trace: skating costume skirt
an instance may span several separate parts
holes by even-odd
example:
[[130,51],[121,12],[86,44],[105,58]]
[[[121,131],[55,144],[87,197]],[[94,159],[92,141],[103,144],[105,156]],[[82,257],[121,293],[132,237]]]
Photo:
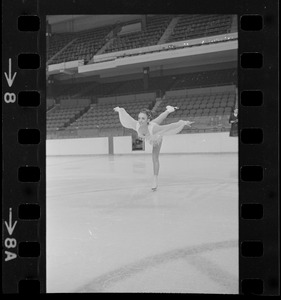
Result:
[[139,126],[138,124],[136,130],[137,128],[138,137],[142,140],[146,140],[150,145],[155,146],[160,145],[162,141],[163,137],[160,135],[154,134],[153,136],[152,131],[152,129],[154,125],[154,123],[150,122],[150,125],[148,127],[149,134],[147,135],[142,135],[139,131]]
[[151,136],[145,137],[141,135],[139,135],[139,138],[142,140],[147,140],[145,141],[149,142],[150,145],[155,146],[160,145],[162,141],[163,137],[158,135]]

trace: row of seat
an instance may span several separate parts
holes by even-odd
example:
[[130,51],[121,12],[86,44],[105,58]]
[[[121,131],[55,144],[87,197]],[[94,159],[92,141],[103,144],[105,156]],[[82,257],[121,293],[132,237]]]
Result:
[[[169,104],[172,105],[181,105],[180,109],[170,114],[162,124],[168,124],[181,119],[184,120],[196,121],[193,127],[193,130],[212,130],[214,127],[217,131],[218,126],[227,130],[230,126],[229,121],[229,117],[235,103],[234,91],[228,93],[218,93],[208,97],[230,96],[223,102],[213,102],[213,107],[209,108],[200,108],[202,107],[195,108],[198,103],[191,106],[188,100],[183,98],[177,102],[170,99],[163,101],[156,111],[155,117],[165,110],[165,106]],[[84,114],[74,122],[66,118],[62,117],[61,119],[51,120],[47,120],[47,132],[64,129],[66,130],[99,129],[105,128],[112,129],[122,128],[118,114],[113,111],[113,105],[108,105],[98,104]],[[137,106],[133,103],[125,102],[127,103],[119,103],[119,107],[124,107],[131,116],[136,119],[139,112],[139,107],[149,107],[151,101],[142,101],[142,103]],[[197,99],[208,96],[197,95]],[[214,107],[217,103],[221,104],[217,107]],[[232,102],[228,101],[232,99]],[[182,133],[185,133],[184,129]]]
[[172,95],[174,94],[171,94],[165,98],[169,101],[173,101],[177,102],[178,101],[183,102],[184,105],[195,104],[210,104],[222,102],[234,100],[235,96],[233,93],[213,93],[215,94],[211,96],[207,95],[180,95]]
[[[211,96],[209,95],[201,96],[203,95],[194,95],[191,100],[187,97],[183,95],[176,97],[167,97],[158,107],[156,111],[158,114],[165,110],[165,106],[170,105],[180,108],[173,113],[169,115],[170,117],[181,116],[202,116],[225,115],[229,115],[235,106],[236,96],[234,92],[229,92],[227,93],[217,93]],[[210,101],[207,101],[209,97]]]
[[175,34],[169,42],[174,41],[185,40],[196,39],[201,37],[204,36],[208,37],[209,36],[219,35],[223,34],[228,33],[228,28],[226,27],[227,28],[214,29],[210,29],[206,30],[206,29],[199,30]]
[[[176,111],[168,116],[165,123],[169,123],[169,119],[174,120],[175,118],[184,119],[189,119],[193,117],[207,117],[211,120],[215,116],[226,117],[227,120],[235,104],[235,92],[228,92],[226,93],[218,93],[211,95],[196,95],[192,96],[195,101],[190,101],[186,97],[176,98],[171,97],[163,101],[158,107],[156,111],[155,116],[159,115],[161,112],[165,111],[167,105],[179,106],[179,110]],[[64,126],[68,129],[78,128],[81,129],[100,127],[106,128],[121,127],[120,121],[117,113],[113,111],[113,104],[97,104],[80,117],[70,124],[69,121],[64,119],[63,125],[61,121],[60,125]],[[134,118],[137,119],[138,114],[142,108],[147,108],[151,105],[151,101],[143,101],[139,103],[130,102],[120,103],[117,106],[124,107],[129,114]],[[52,125],[56,126],[60,121],[56,119]],[[209,99],[208,98],[213,100],[209,102],[205,100]],[[67,123],[70,126],[66,126]]]
[[[47,52],[47,57],[48,61],[50,59],[59,51],[70,42],[76,38],[76,34],[74,33],[58,33],[60,34],[55,34],[50,37],[49,40]],[[54,63],[53,60],[52,63]]]
[[225,33],[229,32],[231,26],[232,18],[230,15],[208,15],[204,16],[200,15],[183,15],[179,20],[175,27],[174,26],[173,31],[169,38],[167,42],[179,41],[180,40],[193,39],[198,37],[216,35]]
[[75,128],[79,127],[84,128],[84,125],[90,125],[94,126],[101,125],[109,125],[109,127],[113,126],[119,127],[120,123],[118,114],[113,109],[115,106],[124,107],[131,116],[136,117],[139,112],[142,108],[146,108],[150,107],[152,103],[150,99],[146,99],[148,100],[144,100],[137,102],[139,103],[129,102],[120,103],[117,105],[108,104],[102,105],[104,104],[98,104],[94,106],[78,119],[69,126],[69,128]]
[[69,104],[68,108],[64,102],[60,106],[56,106],[53,110],[48,113],[47,114],[47,130],[51,128],[64,128],[69,125],[86,112],[87,108],[87,103],[86,99],[80,99],[80,103],[76,102],[76,106],[74,108],[75,103],[75,99],[69,100],[73,102],[74,103],[69,103]]
[[168,15],[164,16],[156,17],[148,17],[147,20],[146,28],[142,31],[124,35],[115,37],[113,41],[110,46],[105,49],[105,53],[112,52],[129,49],[137,48],[154,45],[158,42],[171,20],[173,18]]
[[104,26],[106,27],[98,28],[78,33],[77,34],[77,40],[73,43],[64,51],[55,58],[51,63],[57,63],[67,61],[82,59],[86,60],[86,62],[90,60],[93,55],[106,43],[106,37],[110,32],[114,28],[111,26]]

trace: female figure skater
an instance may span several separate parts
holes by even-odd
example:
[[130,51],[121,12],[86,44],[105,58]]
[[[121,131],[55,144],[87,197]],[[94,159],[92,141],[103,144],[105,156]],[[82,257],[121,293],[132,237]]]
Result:
[[181,120],[177,122],[165,125],[160,125],[163,121],[170,113],[175,111],[176,107],[166,106],[166,111],[162,113],[156,118],[152,120],[152,114],[150,110],[146,109],[141,110],[138,116],[138,122],[134,119],[126,112],[124,108],[116,107],[113,110],[119,113],[119,118],[122,125],[127,128],[135,130],[138,134],[139,138],[144,140],[145,139],[153,146],[152,154],[154,175],[153,179],[152,190],[156,190],[158,185],[159,163],[159,155],[162,143],[162,137],[165,135],[173,135],[179,133],[183,129],[185,125],[190,126],[193,122],[185,121]]

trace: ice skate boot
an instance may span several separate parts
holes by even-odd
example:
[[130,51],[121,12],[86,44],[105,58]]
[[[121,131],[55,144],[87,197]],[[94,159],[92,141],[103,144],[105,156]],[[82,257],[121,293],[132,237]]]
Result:
[[155,191],[156,191],[158,186],[158,180],[157,176],[155,176],[153,177],[152,190]]

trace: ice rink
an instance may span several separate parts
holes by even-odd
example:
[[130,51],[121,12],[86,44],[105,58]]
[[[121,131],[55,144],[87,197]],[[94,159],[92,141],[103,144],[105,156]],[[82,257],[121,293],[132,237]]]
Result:
[[47,157],[47,293],[70,292],[137,292],[182,293],[213,293],[238,294],[238,153],[234,154],[160,154],[160,169],[158,190],[154,192],[151,189],[153,167],[151,155],[79,156]]

